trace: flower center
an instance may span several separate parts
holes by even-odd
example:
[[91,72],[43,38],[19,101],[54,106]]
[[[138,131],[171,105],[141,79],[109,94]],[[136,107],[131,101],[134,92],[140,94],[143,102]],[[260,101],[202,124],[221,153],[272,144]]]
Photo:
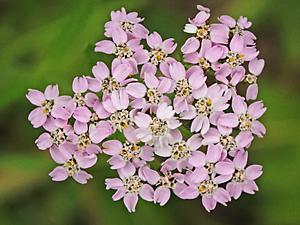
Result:
[[80,135],[77,142],[78,148],[79,149],[84,149],[90,146],[91,142],[91,140],[88,133],[84,133],[80,134]]
[[123,21],[125,20],[121,21],[120,26],[120,28],[124,30],[126,32],[132,32],[134,28],[134,24],[133,23],[129,21]]
[[62,128],[56,128],[55,130],[50,133],[50,136],[54,144],[55,143],[58,147],[58,145],[63,144],[66,140],[66,135],[63,130]]
[[244,58],[243,60],[244,55],[242,54],[237,53],[235,52],[229,51],[226,56],[227,58],[226,57],[226,62],[230,65],[230,69],[233,68],[238,68],[243,62],[244,64]]
[[75,158],[74,157],[73,155],[72,158],[68,160],[66,160],[63,166],[63,167],[68,174],[69,176],[73,176],[74,174],[78,174],[79,170],[80,172],[80,167],[79,167],[77,162]]
[[124,144],[123,143],[123,148],[120,149],[120,154],[123,160],[128,161],[131,159],[133,159],[139,157],[141,152],[141,148],[138,146],[134,144],[129,142],[126,140]]
[[148,54],[149,58],[149,62],[155,65],[157,65],[161,62],[167,57],[167,53],[159,47],[157,47],[155,48],[150,50],[150,52]]
[[245,80],[249,85],[254,84],[256,84],[257,80],[257,76],[256,76],[252,74],[249,74],[245,75]]
[[167,122],[160,119],[156,117],[155,117],[149,125],[150,131],[151,129],[152,135],[154,135],[156,137],[164,136],[165,134],[169,132],[168,124]]
[[238,120],[239,122],[239,129],[242,131],[246,131],[251,129],[252,125],[252,123],[254,120],[249,113],[245,113],[241,114]]
[[212,114],[213,112],[213,110],[212,101],[205,96],[206,97],[202,97],[199,99],[198,100],[195,105],[197,115],[200,116],[208,116]]
[[198,189],[202,197],[203,196],[210,196],[214,193],[215,193],[218,187],[218,186],[213,180],[209,179],[207,180],[206,180],[202,182],[198,185]]
[[229,32],[233,34],[232,35],[233,37],[236,33],[237,34],[240,36],[244,36],[244,30],[240,27],[237,25],[233,27],[232,27]]
[[74,97],[73,98],[74,102],[76,103],[78,107],[85,106],[86,104],[86,100],[84,96],[84,95],[81,94],[83,93],[75,93]]
[[206,162],[204,166],[204,167],[208,172],[209,174],[213,174],[215,170],[215,164],[214,163]]
[[163,176],[161,176],[159,181],[158,181],[156,185],[158,186],[158,185],[162,184],[163,187],[168,188],[174,189],[176,186],[177,181],[175,177],[173,177],[171,172],[169,171],[165,172],[167,173],[163,173]]
[[104,94],[111,94],[113,90],[114,91],[118,91],[120,88],[120,83],[116,80],[117,79],[111,76],[109,76],[105,78],[102,81],[102,90]]
[[90,122],[96,124],[100,122],[100,119],[97,113],[96,112],[92,112],[90,118]]
[[203,58],[199,58],[198,61],[199,59],[199,65],[203,70],[207,70],[211,68],[211,63],[207,60]]
[[148,90],[145,95],[144,98],[146,102],[146,103],[150,103],[152,105],[157,105],[163,101],[162,96],[163,96],[161,92],[159,92],[156,88],[152,88]]
[[228,152],[234,150],[237,146],[236,142],[234,137],[229,135],[221,135],[219,139],[219,141],[220,145],[224,148],[222,149]]
[[205,26],[200,26],[196,34],[196,38],[202,40],[200,39],[210,40],[210,26],[208,25],[203,25]]
[[237,183],[244,183],[246,179],[246,174],[244,170],[236,168],[234,174],[233,172],[232,182]]
[[119,44],[115,46],[114,54],[120,59],[122,59],[131,58],[133,54],[132,50],[130,48],[127,44],[128,43],[124,43],[120,42]]
[[135,175],[131,176],[127,178],[124,178],[123,181],[123,186],[126,190],[126,194],[128,193],[133,194],[131,193],[136,194],[138,194],[140,190],[143,185],[142,180],[139,176]]
[[182,79],[178,81],[177,81],[176,85],[174,89],[176,96],[177,97],[186,97],[190,96],[192,92],[192,88],[190,84],[189,84],[187,79],[185,78],[183,79]]
[[54,105],[54,101],[53,99],[49,100],[47,99],[41,102],[41,106],[43,110],[43,113],[47,114],[48,116],[50,112],[51,112]]
[[176,142],[172,147],[172,151],[171,155],[172,159],[176,161],[179,160],[183,160],[190,156],[191,156],[191,151],[188,146],[187,143],[183,140],[179,142]]
[[132,121],[129,114],[128,110],[124,109],[120,109],[122,110],[116,110],[110,117],[111,122],[114,128],[119,129],[117,130],[121,131],[125,128],[126,128],[131,125],[133,125]]

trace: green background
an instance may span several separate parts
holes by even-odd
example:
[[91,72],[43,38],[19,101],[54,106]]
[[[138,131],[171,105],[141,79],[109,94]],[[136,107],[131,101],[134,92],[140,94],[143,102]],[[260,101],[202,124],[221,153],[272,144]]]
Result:
[[[98,224],[112,225],[117,224],[143,225],[154,224],[158,225],[179,224],[252,224],[293,225],[300,224],[300,196],[299,192],[300,180],[299,166],[300,162],[299,120],[300,48],[300,2],[296,0],[256,0],[250,1],[230,0],[224,1],[218,0],[202,1],[184,0],[149,1],[135,0],[113,0],[109,1],[93,0],[1,0],[0,5],[0,164],[0,224],[48,225],[53,224],[63,225]],[[263,164],[263,175],[257,181],[260,191],[253,195],[244,194],[237,200],[233,200],[225,207],[219,204],[214,211],[207,213],[203,207],[200,198],[193,200],[180,200],[174,195],[164,207],[139,199],[135,213],[129,213],[121,200],[114,203],[111,197],[115,190],[105,190],[104,178],[116,176],[115,171],[111,171],[106,161],[109,157],[99,154],[98,164],[87,170],[95,177],[85,185],[81,185],[71,179],[61,182],[53,182],[47,174],[57,166],[51,158],[48,151],[39,151],[33,141],[43,132],[43,128],[33,129],[26,117],[34,107],[25,97],[28,88],[37,89],[43,91],[48,84],[59,84],[60,94],[72,94],[71,84],[74,77],[84,75],[92,76],[91,68],[98,61],[108,62],[112,59],[103,54],[93,52],[95,43],[104,39],[104,23],[110,20],[110,12],[118,10],[124,6],[128,12],[137,11],[140,17],[146,18],[143,23],[151,32],[156,31],[165,39],[173,37],[180,47],[189,36],[182,31],[188,17],[192,18],[197,14],[196,4],[211,8],[211,22],[217,22],[217,17],[225,14],[237,18],[241,15],[248,17],[253,23],[250,29],[257,37],[257,47],[260,51],[259,58],[265,59],[266,65],[258,80],[259,86],[259,94],[258,99],[262,99],[268,110],[260,120],[267,127],[267,133],[263,139],[256,138],[249,150],[249,164]]]

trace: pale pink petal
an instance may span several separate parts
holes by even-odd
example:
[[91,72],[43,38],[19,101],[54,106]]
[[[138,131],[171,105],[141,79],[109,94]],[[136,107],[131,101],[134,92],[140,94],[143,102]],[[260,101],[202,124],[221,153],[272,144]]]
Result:
[[45,133],[41,134],[37,140],[35,142],[37,146],[40,150],[44,150],[52,146],[53,142],[51,138],[50,137],[49,133]]
[[37,106],[41,106],[42,101],[44,101],[46,99],[44,94],[41,92],[37,90],[29,89],[27,90],[29,91],[28,94],[27,93],[26,97],[32,104]]
[[144,184],[140,190],[139,194],[141,198],[147,201],[152,202],[154,197],[154,191],[152,187],[148,184]]
[[238,35],[234,35],[230,43],[230,50],[234,52],[241,53],[244,48],[244,41],[242,36]]
[[125,196],[126,191],[125,188],[121,187],[115,192],[115,193],[112,197],[113,200],[116,201],[120,199]]
[[162,43],[162,39],[160,35],[156,32],[154,32],[148,36],[146,40],[147,40],[147,45],[148,43],[149,47],[154,48],[160,46]]
[[221,156],[221,152],[217,146],[213,145],[209,145],[207,150],[206,157],[206,161],[209,162],[213,163],[217,162],[220,158]]
[[231,199],[229,194],[226,190],[222,188],[218,188],[216,193],[212,195],[215,200],[222,204],[226,206],[226,202],[230,201],[230,199]]
[[235,168],[233,163],[232,162],[228,162],[222,161],[223,162],[218,162],[215,166],[215,172],[219,174],[226,175],[232,174],[234,172]]
[[245,147],[249,145],[252,141],[254,137],[253,137],[251,132],[249,131],[245,131],[247,132],[241,132],[237,135],[235,139],[237,143],[238,147]]
[[72,84],[72,88],[75,93],[82,93],[87,91],[88,87],[88,83],[85,77],[84,76],[82,77],[75,77]]
[[125,43],[127,40],[127,36],[125,32],[120,28],[116,28],[111,31],[112,33],[112,37],[115,44],[116,42],[117,46],[119,43]]
[[184,199],[194,199],[198,197],[199,195],[200,194],[198,189],[196,185],[191,185],[189,186],[184,190],[180,193],[181,198]]
[[266,133],[266,129],[262,123],[256,120],[252,123],[252,126],[251,131],[255,134],[260,138],[262,138],[265,133]]
[[232,27],[236,25],[236,21],[231,17],[227,15],[223,15],[219,17],[218,20],[226,25],[230,27]]
[[93,66],[92,71],[92,72],[95,77],[100,79],[101,80],[102,80],[107,77],[109,76],[109,70],[106,65],[102,62],[97,62],[97,65]]
[[97,156],[95,155],[90,155],[88,156],[77,156],[76,159],[80,168],[88,168],[93,166],[97,161]]
[[144,80],[147,86],[147,87],[152,88],[157,88],[159,84],[159,81],[156,76],[155,76],[151,73],[145,73],[144,76]]
[[116,155],[112,156],[107,162],[112,166],[109,168],[114,169],[119,169],[125,166],[127,162],[128,161],[124,161],[120,155]]
[[258,85],[256,84],[251,84],[253,85],[249,85],[248,89],[247,87],[246,98],[248,100],[255,100],[257,98],[258,92]]
[[165,188],[161,186],[157,188],[156,189],[154,193],[154,203],[160,203],[160,207],[161,206],[165,205],[168,201],[170,197],[171,193],[169,189],[170,188]]
[[173,81],[177,81],[186,77],[186,72],[184,66],[179,62],[177,62],[170,65],[170,73],[171,77],[175,80]]
[[249,70],[252,74],[256,75],[260,75],[264,67],[265,61],[262,59],[258,59],[256,58],[252,60],[249,63]]
[[217,202],[214,198],[205,196],[203,196],[202,199],[202,203],[205,208],[209,213],[211,209],[212,211],[216,206]]
[[263,105],[262,101],[257,101],[259,102],[255,102],[251,104],[248,108],[248,112],[250,113],[252,117],[256,119],[261,117],[265,112],[266,111],[266,107],[264,108],[263,109]]
[[32,111],[30,113],[28,117],[29,122],[30,121],[34,128],[37,128],[43,125],[47,120],[47,115],[43,113],[43,109],[41,107],[37,107],[39,108],[36,108]]
[[77,107],[74,112],[73,115],[73,117],[77,120],[78,120],[83,123],[85,123],[89,122],[91,116],[91,112],[88,108],[83,106],[84,107]]
[[127,164],[123,167],[119,169],[118,168],[118,172],[120,176],[122,179],[126,177],[132,176],[135,173],[136,169],[132,163],[125,163]]
[[140,98],[144,97],[146,92],[146,88],[144,84],[140,83],[131,83],[127,85],[126,89],[127,93],[135,98]]
[[138,196],[135,194],[128,194],[130,193],[126,194],[125,195],[123,199],[125,205],[129,212],[135,212],[135,208],[138,201]]
[[245,152],[239,151],[233,160],[233,162],[236,168],[240,169],[244,169],[247,163],[248,157],[248,153],[246,150]]
[[106,148],[103,150],[106,154],[110,155],[114,155],[119,153],[121,148],[122,148],[122,143],[120,141],[116,140],[109,140],[103,143],[102,144],[103,148]]
[[115,43],[111,41],[107,40],[102,40],[104,41],[101,41],[97,43],[96,42],[95,52],[103,52],[107,54],[112,54],[114,52],[115,48]]
[[245,169],[247,179],[252,180],[254,180],[261,176],[262,172],[263,174],[262,167],[263,166],[257,165],[252,165],[248,167],[247,166],[246,171]]
[[189,163],[196,167],[202,167],[206,164],[205,163],[206,158],[204,153],[200,151],[192,151],[191,155],[188,160]]
[[132,68],[125,64],[121,64],[115,68],[112,72],[113,77],[117,79],[118,82],[120,82],[124,81],[127,76],[128,78],[128,76],[130,73],[132,69]]
[[208,176],[208,172],[204,167],[200,167],[195,169],[190,177],[190,180],[195,183],[199,183],[205,180]]
[[53,181],[62,181],[68,178],[68,174],[67,173],[62,166],[57,166],[59,167],[56,167],[53,171],[49,173],[49,176],[51,176]]
[[62,154],[60,150],[59,151],[58,147],[54,146],[52,146],[49,151],[51,156],[54,161],[60,164],[63,164],[67,158],[63,155]]
[[78,183],[85,184],[87,183],[87,180],[93,178],[92,175],[91,175],[86,172],[81,170],[81,171],[78,172],[78,174],[75,174],[72,176],[74,180],[76,180]]
[[244,183],[242,183],[242,190],[247,193],[250,194],[254,194],[255,192],[253,191],[258,191],[258,187],[255,182],[251,180],[248,180]]
[[219,124],[226,127],[237,127],[239,123],[238,120],[238,115],[233,113],[226,113],[228,114],[221,115],[218,121],[218,125]]
[[109,179],[105,179],[106,190],[111,189],[118,189],[122,187],[123,187],[123,185],[122,181],[118,178],[107,178]]
[[92,142],[97,144],[101,142],[104,138],[106,138],[111,134],[110,130],[106,129],[108,128],[102,127],[98,127],[94,129],[90,132],[90,135],[89,135],[92,141]]
[[242,185],[239,183],[234,184],[234,183],[231,182],[226,185],[226,189],[230,195],[231,196],[235,199],[238,199],[240,196],[242,192]]

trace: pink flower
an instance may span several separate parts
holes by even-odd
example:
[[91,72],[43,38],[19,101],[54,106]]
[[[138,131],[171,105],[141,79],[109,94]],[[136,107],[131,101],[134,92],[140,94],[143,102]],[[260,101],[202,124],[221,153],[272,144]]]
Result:
[[135,135],[133,127],[129,127],[123,132],[127,140],[123,144],[117,140],[110,140],[103,143],[102,146],[106,149],[103,149],[104,153],[112,156],[107,162],[111,165],[111,169],[119,169],[126,166],[127,163],[132,163],[136,168],[146,164],[146,161],[150,161],[154,160],[153,154],[154,150],[152,147],[146,145],[144,146],[139,146],[137,139]]
[[237,35],[242,37],[246,45],[255,45],[254,40],[256,40],[256,39],[255,35],[251,32],[244,29],[247,29],[253,24],[249,21],[248,21],[247,17],[242,17],[241,15],[237,22],[231,17],[227,15],[223,15],[217,19],[221,22],[226,25],[230,28],[229,33],[231,36],[235,36]]
[[156,184],[157,185],[161,185],[156,188],[156,189],[154,193],[154,203],[159,203],[161,207],[162,206],[166,204],[170,198],[171,193],[170,189],[172,190],[174,194],[180,197],[180,193],[185,189],[187,188],[186,184],[184,184],[184,175],[179,173],[175,173],[173,174],[169,171],[167,171],[162,174]]
[[184,190],[180,193],[181,198],[186,199],[194,199],[198,197],[200,194],[202,197],[202,203],[206,210],[209,212],[215,208],[217,203],[218,202],[226,206],[226,202],[230,201],[231,199],[229,194],[225,189],[218,186],[219,183],[217,179],[212,177],[208,177],[208,178],[200,182],[195,183],[191,182],[186,179],[186,180],[189,184],[189,186]]
[[231,182],[230,182],[226,185],[226,189],[229,193],[235,199],[239,198],[242,192],[243,191],[249,194],[254,194],[254,191],[258,191],[258,188],[254,180],[258,178],[262,173],[262,166],[258,165],[252,165],[248,167],[245,170],[246,162],[247,164],[248,152],[246,151],[244,152],[239,152],[236,156],[233,161],[235,168]]
[[149,35],[146,40],[148,44],[151,49],[147,54],[146,52],[146,57],[148,62],[143,65],[140,75],[143,78],[145,72],[149,73],[156,74],[157,68],[158,65],[161,71],[164,75],[168,76],[168,71],[169,69],[168,64],[175,62],[176,60],[170,57],[167,56],[172,53],[173,53],[177,46],[178,45],[173,43],[174,38],[170,38],[162,42],[162,38],[157,32],[153,32],[155,33]]
[[144,113],[138,112],[136,116],[134,117],[134,121],[138,127],[135,132],[138,139],[145,143],[151,141],[156,146],[164,146],[173,141],[173,137],[170,133],[170,130],[174,130],[182,124],[174,117],[175,112],[170,105],[169,107],[165,102],[159,106],[157,110],[156,117],[153,118],[149,115]]
[[137,169],[131,164],[127,164],[126,166],[118,171],[121,179],[117,178],[105,179],[106,189],[117,189],[116,193],[112,197],[114,201],[116,201],[123,198],[124,203],[129,212],[135,212],[135,208],[138,201],[138,194],[142,198],[147,201],[153,201],[154,189],[148,184],[144,183],[144,181],[140,176],[134,175]]
[[184,61],[187,62],[194,64],[199,64],[195,66],[193,66],[188,70],[200,70],[202,74],[203,72],[208,70],[215,69],[214,64],[218,63],[218,61],[224,54],[223,50],[224,48],[219,45],[216,45],[212,46],[212,42],[203,40],[202,43],[201,48],[199,54],[198,52],[194,52],[187,54],[184,55]]
[[183,140],[181,132],[178,130],[174,130],[173,134],[174,142],[168,146],[160,147],[156,147],[156,149],[155,153],[160,156],[165,157],[171,157],[162,163],[162,166],[163,164],[161,171],[173,170],[177,168],[178,172],[182,172],[182,169],[192,169],[193,166],[188,162],[193,159],[197,154],[196,150],[202,145],[201,142],[201,138],[199,138],[199,134],[196,134],[190,137],[187,141]]
[[206,79],[207,78],[203,76],[203,71],[196,71],[187,78],[186,72],[184,66],[179,62],[177,62],[170,65],[170,75],[174,81],[174,87],[175,97],[173,102],[174,108],[176,113],[180,113],[188,110],[188,104],[192,103],[194,99],[192,95],[193,91],[194,92],[201,87],[204,83]]
[[250,74],[246,74],[245,76],[245,80],[249,85],[247,89],[246,95],[246,99],[249,100],[255,100],[257,97],[258,92],[257,77],[261,73],[265,63],[263,59],[259,59],[255,58],[249,62],[249,68]]
[[57,167],[48,175],[52,177],[52,180],[57,181],[62,181],[66,179],[70,176],[79,183],[83,184],[87,183],[88,178],[89,179],[93,177],[86,172],[80,169],[82,168],[84,169],[92,166],[96,163],[97,159],[96,155],[82,156],[78,155],[76,151],[78,146],[70,144],[71,145],[60,145],[60,148],[52,148],[51,155],[55,162],[63,165]]
[[247,104],[245,102],[243,97],[237,95],[233,97],[232,104],[232,108],[234,113],[228,113],[220,116],[218,123],[219,125],[231,128],[237,127],[242,131],[246,131],[250,130],[251,132],[255,134],[259,137],[262,138],[266,131],[266,130],[262,123],[260,123],[257,119],[261,117],[264,113],[266,111],[266,107],[263,107],[263,105],[262,101],[258,101],[251,104],[247,108]]
[[34,128],[40,127],[46,123],[48,116],[52,116],[55,118],[68,119],[71,115],[64,107],[71,98],[68,96],[59,96],[58,84],[54,86],[50,85],[46,87],[44,94],[37,90],[30,89],[26,97],[32,104],[38,106],[29,114],[28,119],[32,124]]
[[219,81],[220,80],[219,76],[228,76],[228,75],[236,70],[239,70],[242,66],[242,64],[246,61],[250,61],[256,57],[259,53],[259,52],[258,50],[257,52],[255,47],[245,47],[244,41],[242,37],[237,35],[235,35],[232,39],[230,43],[230,49],[225,52],[226,56],[225,61],[220,68],[216,73],[216,77]]
[[190,132],[196,132],[201,131],[201,134],[205,134],[208,130],[210,126],[210,123],[216,125],[218,119],[223,110],[227,109],[229,105],[227,103],[227,98],[223,97],[223,90],[216,84],[207,87],[204,83],[200,88],[193,92],[193,96],[197,102],[192,105],[188,105],[188,111],[182,112],[180,115],[181,119],[189,120],[194,118],[194,119],[191,125]]
[[92,78],[88,79],[89,85],[94,87],[93,91],[97,92],[102,91],[103,93],[103,97],[104,101],[107,97],[107,95],[109,95],[114,91],[118,91],[124,88],[122,87],[128,83],[128,82],[135,81],[135,79],[129,78],[131,79],[126,79],[129,75],[131,71],[131,67],[125,64],[118,65],[114,68],[112,68],[112,73],[110,74],[108,67],[102,62],[97,62],[97,65],[93,66],[92,71],[92,72],[95,77],[96,78]]
[[122,131],[128,127],[133,125],[133,122],[130,114],[128,110],[129,100],[126,90],[120,90],[119,92],[115,91],[112,92],[111,97],[107,99],[103,102],[103,106],[106,111],[110,113],[110,122],[114,128],[120,130],[118,131]]
[[121,11],[111,12],[111,21],[107,22],[105,25],[105,33],[104,33],[106,37],[112,37],[112,31],[116,28],[120,28],[124,31],[125,31],[129,38],[130,39],[137,38],[141,39],[142,38],[146,38],[146,37],[149,32],[144,26],[139,23],[140,22],[144,20],[143,18],[139,18],[137,13],[133,12],[126,14],[126,10],[122,6]]
[[221,147],[222,151],[222,155],[221,158],[226,158],[228,152],[230,156],[235,156],[236,154],[239,150],[243,150],[244,147],[249,147],[253,139],[252,133],[250,131],[242,132],[240,132],[235,138],[231,133],[231,129],[223,129],[219,130],[215,128],[209,128],[208,132],[202,136],[205,138],[203,139],[202,144],[205,145],[215,144]]
[[227,181],[231,178],[234,168],[233,164],[230,160],[226,159],[224,161],[221,157],[221,153],[222,153],[218,147],[214,145],[209,145],[208,148],[206,155],[202,152],[199,151],[195,152],[194,157],[189,159],[189,163],[196,167],[189,177],[191,181],[197,183],[201,182],[206,179],[209,176],[215,177],[217,173],[221,175],[216,178],[217,179],[219,183],[223,183]]
[[116,56],[112,63],[114,68],[115,67],[121,64],[125,64],[131,67],[132,69],[131,74],[137,74],[138,70],[137,65],[145,63],[148,60],[144,57],[140,58],[139,53],[141,51],[145,51],[147,50],[143,50],[143,46],[139,44],[141,43],[139,39],[134,39],[128,40],[128,38],[125,32],[121,29],[114,29],[110,32],[112,33],[113,42],[108,40],[104,40],[97,43],[96,42],[95,52],[103,52],[107,54],[115,54]]
[[58,147],[58,146],[63,144],[68,140],[69,136],[73,134],[74,132],[71,125],[67,125],[68,121],[66,120],[59,119],[59,118],[55,119],[51,117],[49,117],[49,118],[44,125],[45,129],[51,133],[45,133],[41,134],[37,140],[35,142],[37,145],[39,149],[44,150],[48,148],[52,148],[52,146]]

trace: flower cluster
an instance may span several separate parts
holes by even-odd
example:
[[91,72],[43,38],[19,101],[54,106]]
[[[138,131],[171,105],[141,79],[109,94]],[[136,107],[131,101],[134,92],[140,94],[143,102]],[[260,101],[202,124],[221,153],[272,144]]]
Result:
[[[75,77],[72,86],[74,96],[59,96],[58,85],[48,86],[44,93],[30,89],[26,97],[33,104],[37,106],[29,115],[28,119],[35,128],[42,126],[46,131],[38,137],[35,143],[40,150],[48,149],[54,161],[61,165],[57,167],[49,174],[54,181],[61,181],[71,177],[83,184],[93,177],[83,170],[94,165],[100,153],[110,155],[108,162],[112,170],[116,170],[120,178],[109,178],[105,179],[106,189],[116,189],[115,193],[112,197],[114,201],[122,198],[129,212],[134,212],[139,196],[144,200],[165,205],[171,196],[171,191],[181,199],[193,199],[201,196],[203,206],[208,211],[213,210],[218,202],[224,205],[233,198],[238,199],[242,192],[252,194],[259,189],[254,180],[262,174],[262,166],[256,165],[247,166],[248,150],[255,136],[262,138],[266,131],[262,123],[258,120],[266,110],[262,101],[256,101],[258,92],[257,77],[261,73],[264,66],[264,60],[258,58],[254,34],[247,30],[252,24],[242,15],[236,22],[232,17],[224,15],[217,18],[221,23],[209,24],[210,9],[197,5],[198,14],[185,25],[184,32],[192,34],[181,47],[182,61],[178,61],[169,56],[175,51],[177,45],[172,38],[164,40],[157,32],[150,33],[141,23],[143,19],[134,12],[127,14],[124,8],[119,11],[111,12],[111,20],[105,24],[105,36],[110,39],[96,43],[95,51],[116,55],[109,67],[99,60],[92,69],[93,76]],[[244,98],[243,91],[238,86],[244,86]]]

